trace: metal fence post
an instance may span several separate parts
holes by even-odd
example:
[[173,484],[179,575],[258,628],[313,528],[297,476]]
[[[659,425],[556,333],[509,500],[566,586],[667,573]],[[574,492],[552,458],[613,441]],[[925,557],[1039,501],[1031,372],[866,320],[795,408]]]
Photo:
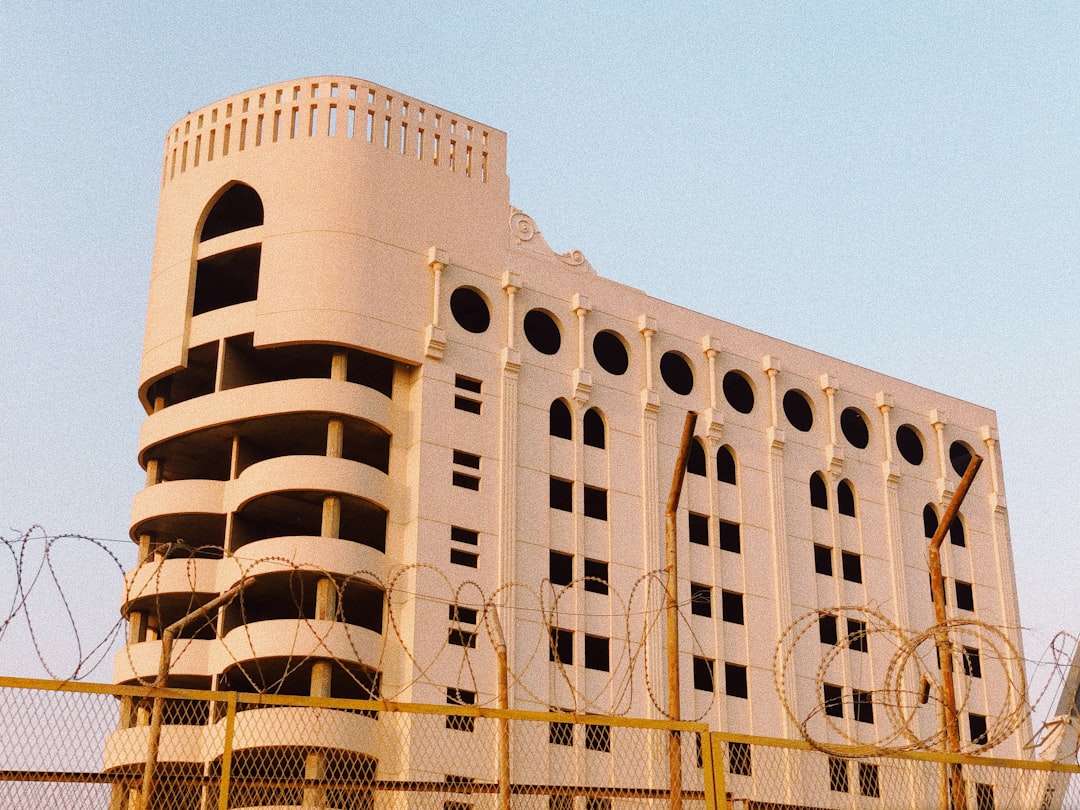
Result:
[[706,810],[727,810],[725,776],[723,750],[723,743],[718,737],[717,732],[702,732],[700,736]]
[[237,700],[237,693],[233,691],[227,694],[225,734],[224,734],[218,806],[219,810],[228,810],[231,767]]

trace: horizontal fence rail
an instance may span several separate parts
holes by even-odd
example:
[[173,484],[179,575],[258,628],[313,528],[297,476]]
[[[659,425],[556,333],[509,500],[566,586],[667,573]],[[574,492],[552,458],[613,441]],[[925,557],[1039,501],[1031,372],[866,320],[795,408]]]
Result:
[[[623,808],[671,808],[675,810],[789,810],[800,808],[949,808],[943,790],[945,769],[961,769],[967,810],[1080,808],[1079,765],[923,752],[859,758],[857,749],[820,752],[804,742],[709,731],[704,724],[550,712],[532,712],[474,707],[108,685],[0,677],[0,808],[144,810],[195,810],[267,808],[474,810],[616,810]],[[155,698],[163,703],[160,735],[152,747],[150,717]],[[146,762],[151,748],[157,755],[148,776]]]

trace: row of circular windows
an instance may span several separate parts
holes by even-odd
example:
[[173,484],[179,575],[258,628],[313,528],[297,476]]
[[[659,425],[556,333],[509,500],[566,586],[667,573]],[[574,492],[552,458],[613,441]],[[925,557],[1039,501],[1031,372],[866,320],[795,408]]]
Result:
[[[455,321],[465,330],[477,334],[485,332],[490,327],[491,317],[489,305],[478,291],[469,287],[457,287],[450,296],[450,308]],[[561,330],[553,315],[541,309],[533,309],[526,313],[523,323],[525,337],[534,349],[545,355],[554,355],[560,350],[562,341]],[[605,371],[615,376],[625,374],[629,367],[629,356],[625,340],[614,331],[602,330],[594,336],[592,344],[594,358]],[[660,375],[670,390],[679,395],[688,395],[694,389],[694,372],[688,359],[677,351],[667,351],[660,359]],[[739,413],[750,414],[755,406],[755,392],[749,380],[741,371],[729,370],[722,379],[722,391],[728,404]],[[810,432],[814,423],[814,412],[809,396],[796,389],[791,389],[784,395],[782,403],[785,416],[792,427],[801,432]],[[869,444],[870,432],[866,416],[856,408],[848,407],[841,412],[840,425],[842,434],[853,447],[864,450]],[[899,453],[909,463],[917,467],[923,462],[925,454],[923,437],[911,424],[903,424],[896,430],[896,443]],[[972,455],[971,448],[958,440],[950,446],[950,460],[958,475],[963,474]]]

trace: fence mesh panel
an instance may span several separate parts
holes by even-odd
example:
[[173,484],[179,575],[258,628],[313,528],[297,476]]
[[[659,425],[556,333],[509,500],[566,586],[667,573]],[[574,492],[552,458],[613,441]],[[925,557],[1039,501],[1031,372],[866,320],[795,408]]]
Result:
[[[927,753],[868,758],[841,758],[814,750],[802,743],[708,732],[702,724],[638,721],[587,715],[503,712],[487,709],[75,684],[0,678],[0,808],[144,810],[213,810],[217,808],[317,808],[343,810],[629,810],[678,807],[682,810],[833,808],[946,808],[942,793],[949,756]],[[1080,787],[1072,778],[1080,767],[963,757],[960,772],[966,810],[1080,808]],[[160,715],[160,732],[155,734],[154,715]]]

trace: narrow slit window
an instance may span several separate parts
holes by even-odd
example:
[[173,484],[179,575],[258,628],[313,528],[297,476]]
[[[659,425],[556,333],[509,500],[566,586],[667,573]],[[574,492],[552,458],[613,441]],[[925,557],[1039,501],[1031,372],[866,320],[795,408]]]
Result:
[[478,568],[478,554],[451,547],[450,552],[450,563],[473,568]]

